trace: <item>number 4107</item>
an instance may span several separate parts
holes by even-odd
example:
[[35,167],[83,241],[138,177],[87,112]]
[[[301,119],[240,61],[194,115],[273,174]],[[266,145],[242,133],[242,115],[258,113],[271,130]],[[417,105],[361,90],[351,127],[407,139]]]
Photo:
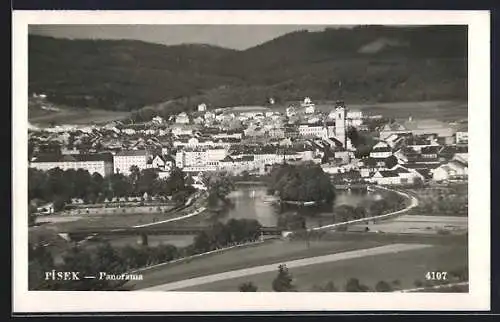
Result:
[[427,272],[425,276],[426,279],[429,280],[446,280],[447,278],[447,272],[437,272],[431,271],[433,272]]

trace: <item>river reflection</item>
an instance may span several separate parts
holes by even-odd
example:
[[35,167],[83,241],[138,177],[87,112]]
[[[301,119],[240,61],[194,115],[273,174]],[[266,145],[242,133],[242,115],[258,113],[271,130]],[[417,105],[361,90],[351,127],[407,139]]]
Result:
[[[276,226],[278,221],[279,211],[277,207],[270,203],[265,202],[266,190],[265,186],[243,186],[232,192],[228,197],[232,202],[234,206],[225,214],[220,217],[219,220],[225,222],[231,219],[256,219],[264,226]],[[360,192],[337,191],[335,205],[349,205],[355,207],[372,198],[374,195]],[[315,227],[332,223],[333,211],[324,209],[320,211],[316,210],[309,210],[307,211],[310,216],[306,216],[306,223],[308,227]]]

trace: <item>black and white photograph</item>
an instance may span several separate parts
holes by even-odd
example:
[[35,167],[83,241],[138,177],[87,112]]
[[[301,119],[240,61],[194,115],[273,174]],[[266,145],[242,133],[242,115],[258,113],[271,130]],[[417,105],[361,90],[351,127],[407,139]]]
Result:
[[[489,288],[489,190],[489,152],[489,99],[484,87],[489,85],[488,28],[482,37],[473,32],[489,26],[488,13],[412,15],[411,11],[398,13],[396,22],[379,15],[347,15],[338,12],[279,14],[227,13],[217,20],[217,12],[178,16],[174,13],[137,16],[123,13],[123,18],[68,13],[27,13],[18,28],[22,54],[14,56],[14,66],[24,66],[24,74],[14,82],[14,129],[20,133],[14,140],[15,154],[14,239],[20,254],[14,274],[21,294],[38,298],[67,293],[100,306],[97,290],[122,299],[105,303],[122,307],[129,296],[134,308],[176,310],[173,304],[154,305],[134,295],[190,301],[194,310],[204,310],[220,297],[216,307],[255,309],[268,308],[293,308],[296,302],[326,309],[390,308],[402,303],[403,308],[488,308]],[[68,310],[58,299],[46,304],[32,304]],[[243,292],[255,292],[267,296],[255,300]],[[378,293],[359,299],[359,293]]]

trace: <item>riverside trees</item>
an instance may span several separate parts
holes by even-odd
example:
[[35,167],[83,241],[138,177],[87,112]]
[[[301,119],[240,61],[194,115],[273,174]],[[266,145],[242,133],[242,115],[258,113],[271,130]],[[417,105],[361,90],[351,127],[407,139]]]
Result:
[[172,169],[170,176],[166,179],[162,179],[158,178],[158,174],[152,169],[147,169],[139,170],[139,168],[132,166],[130,175],[126,176],[122,174],[113,174],[107,177],[103,177],[97,173],[91,174],[87,171],[82,169],[75,170],[71,169],[63,171],[59,168],[55,168],[48,171],[43,171],[31,168],[28,169],[28,196],[29,200],[37,199],[49,202],[54,202],[55,211],[61,210],[65,203],[74,198],[80,198],[86,203],[97,203],[102,202],[107,198],[131,196],[142,196],[145,192],[149,195],[163,195],[182,196],[174,199],[182,201],[185,197],[193,192],[194,188],[186,183],[187,179],[185,175],[181,170],[176,168]]

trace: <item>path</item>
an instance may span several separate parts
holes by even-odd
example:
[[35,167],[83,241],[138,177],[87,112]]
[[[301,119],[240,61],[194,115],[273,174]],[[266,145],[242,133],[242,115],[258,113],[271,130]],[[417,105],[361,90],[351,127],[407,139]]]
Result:
[[237,278],[252,275],[276,271],[279,264],[284,264],[289,268],[295,268],[324,263],[377,255],[420,249],[433,246],[424,244],[393,244],[383,246],[359,250],[313,257],[297,260],[253,267],[245,269],[236,270],[179,281],[156,286],[139,290],[144,291],[168,291],[182,289],[190,287],[224,280]]

